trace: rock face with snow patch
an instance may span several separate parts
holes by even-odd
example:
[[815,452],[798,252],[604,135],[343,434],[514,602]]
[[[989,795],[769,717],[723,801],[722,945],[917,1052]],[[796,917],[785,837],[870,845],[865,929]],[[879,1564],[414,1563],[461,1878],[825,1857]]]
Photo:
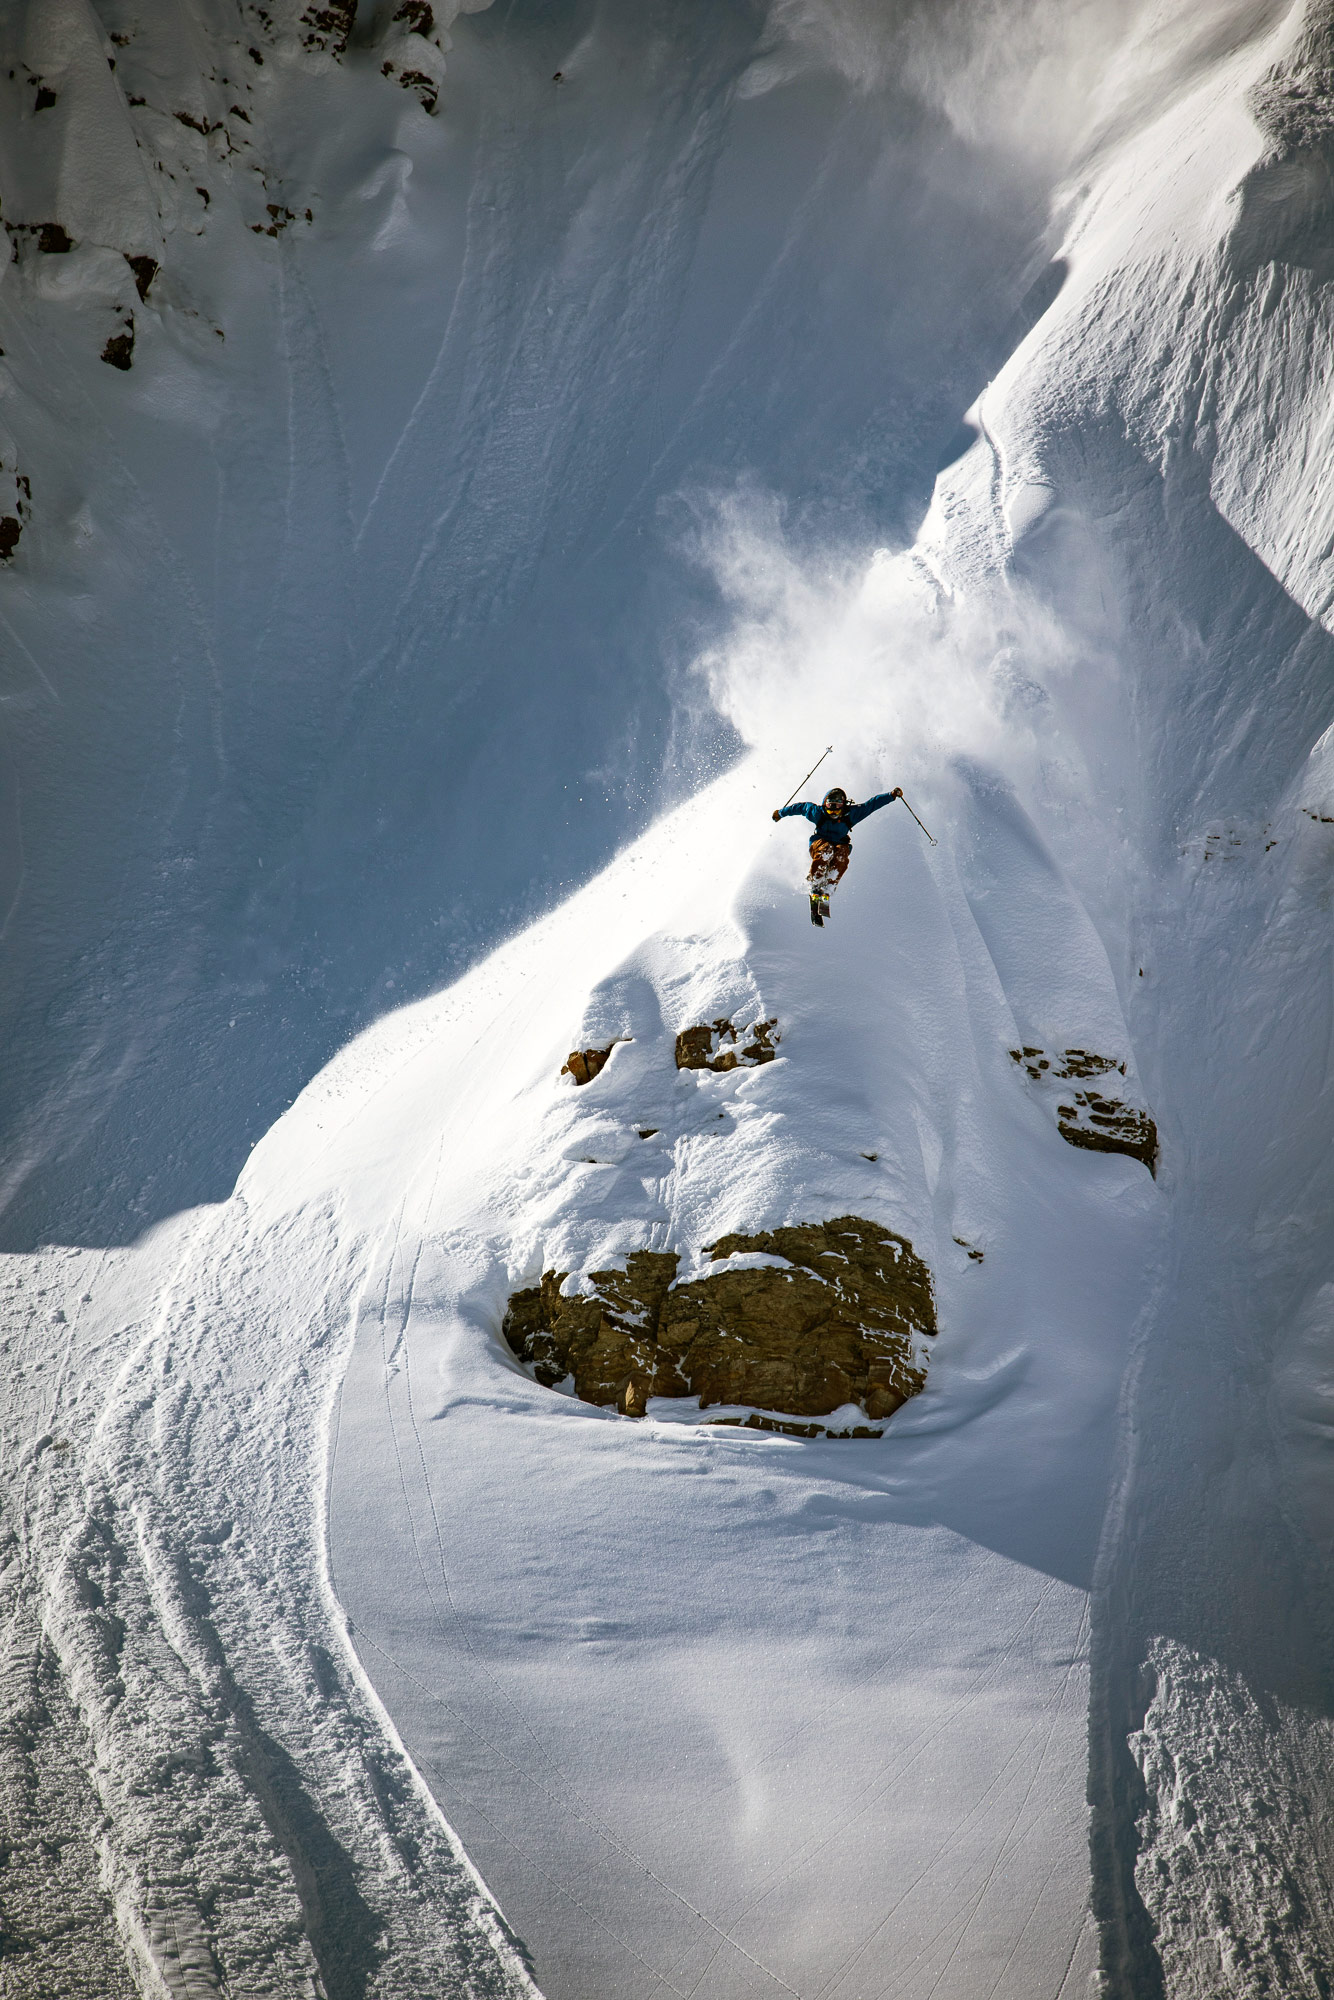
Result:
[[740,1038],[731,1019],[719,1018],[711,1024],[701,1024],[681,1030],[676,1037],[675,1060],[677,1069],[707,1069],[722,1073],[738,1067],[753,1067],[776,1059],[777,1019],[756,1021]]
[[14,554],[31,510],[31,483],[26,475],[6,467],[0,457],[0,563],[7,562]]
[[[1057,1109],[1057,1128],[1064,1140],[1077,1148],[1124,1154],[1141,1161],[1156,1179],[1158,1152],[1157,1125],[1148,1112],[1091,1087],[1066,1091]],[[1040,1047],[1026,1045],[1009,1054],[1035,1083],[1084,1081],[1113,1073],[1125,1077],[1126,1063],[1078,1048],[1069,1048],[1049,1058]]]
[[602,1071],[611,1055],[615,1042],[605,1047],[571,1051],[561,1071],[562,1075],[569,1074],[577,1087],[591,1082]]
[[907,1240],[873,1222],[848,1215],[829,1222],[721,1238],[706,1251],[714,1262],[763,1256],[774,1262],[722,1270],[677,1287],[678,1254],[633,1251],[624,1269],[591,1272],[589,1292],[565,1295],[566,1272],[546,1271],[539,1286],[514,1293],[502,1328],[512,1350],[549,1387],[570,1377],[584,1401],[642,1416],[650,1396],[699,1397],[701,1408],[736,1403],[803,1416],[821,1416],[855,1402],[874,1420],[887,1417],[926,1383],[917,1340],[936,1332],[932,1275]]

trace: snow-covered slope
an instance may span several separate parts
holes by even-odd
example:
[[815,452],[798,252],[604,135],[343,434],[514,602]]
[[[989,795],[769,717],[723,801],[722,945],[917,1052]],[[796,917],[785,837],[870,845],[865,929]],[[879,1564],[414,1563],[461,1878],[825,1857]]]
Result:
[[[0,196],[16,256],[2,276],[6,876],[5,1954],[16,1993],[239,1993],[636,1995],[1065,1995],[1246,1994],[1320,1994],[1331,1975],[1328,1163],[1331,519],[1325,466],[1331,29],[1286,6],[634,6],[438,11],[32,0],[7,20]],[[554,1269],[573,1286],[647,1248],[702,1279],[717,1238],[846,1216],[898,1232],[931,1269],[938,1317],[923,1390],[867,1439],[760,1434],[668,1398],[638,1421],[539,1385],[500,1337],[508,1298]],[[895,806],[863,824],[827,929],[806,922],[800,832],[768,814],[831,737],[833,776],[857,796],[900,782],[940,846]],[[777,1060],[724,1072],[676,1067],[676,1034],[721,1019],[776,1022]],[[1111,1080],[1157,1164],[1085,1145]],[[570,1050],[613,1046],[590,1083],[561,1072]]]

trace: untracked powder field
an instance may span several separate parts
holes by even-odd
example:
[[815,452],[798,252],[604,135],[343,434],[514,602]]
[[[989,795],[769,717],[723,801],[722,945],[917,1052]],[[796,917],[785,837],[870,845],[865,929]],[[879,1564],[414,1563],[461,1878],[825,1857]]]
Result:
[[31,2000],[1329,2000],[1334,1978],[1334,15],[1331,0],[9,0],[0,37],[0,1995]]

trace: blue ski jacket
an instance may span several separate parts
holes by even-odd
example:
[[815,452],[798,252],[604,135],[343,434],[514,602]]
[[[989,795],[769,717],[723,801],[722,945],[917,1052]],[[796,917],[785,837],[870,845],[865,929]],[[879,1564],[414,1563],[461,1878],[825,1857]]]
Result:
[[861,804],[849,804],[842,815],[835,819],[825,813],[821,804],[807,802],[793,803],[781,809],[780,817],[803,816],[814,823],[815,829],[811,841],[819,840],[834,844],[850,844],[850,828],[874,812],[892,801],[892,793],[878,794]]

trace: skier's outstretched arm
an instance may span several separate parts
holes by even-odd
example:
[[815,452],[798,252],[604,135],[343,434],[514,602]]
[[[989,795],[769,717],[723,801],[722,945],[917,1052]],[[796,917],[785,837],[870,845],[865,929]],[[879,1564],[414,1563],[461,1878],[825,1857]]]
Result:
[[895,787],[891,791],[874,796],[868,800],[849,808],[846,816],[849,826],[855,825],[872,813],[902,797],[901,788]]
[[775,809],[772,816],[775,821],[787,816],[804,816],[814,823],[818,820],[819,806],[810,802],[791,803],[780,809]]

